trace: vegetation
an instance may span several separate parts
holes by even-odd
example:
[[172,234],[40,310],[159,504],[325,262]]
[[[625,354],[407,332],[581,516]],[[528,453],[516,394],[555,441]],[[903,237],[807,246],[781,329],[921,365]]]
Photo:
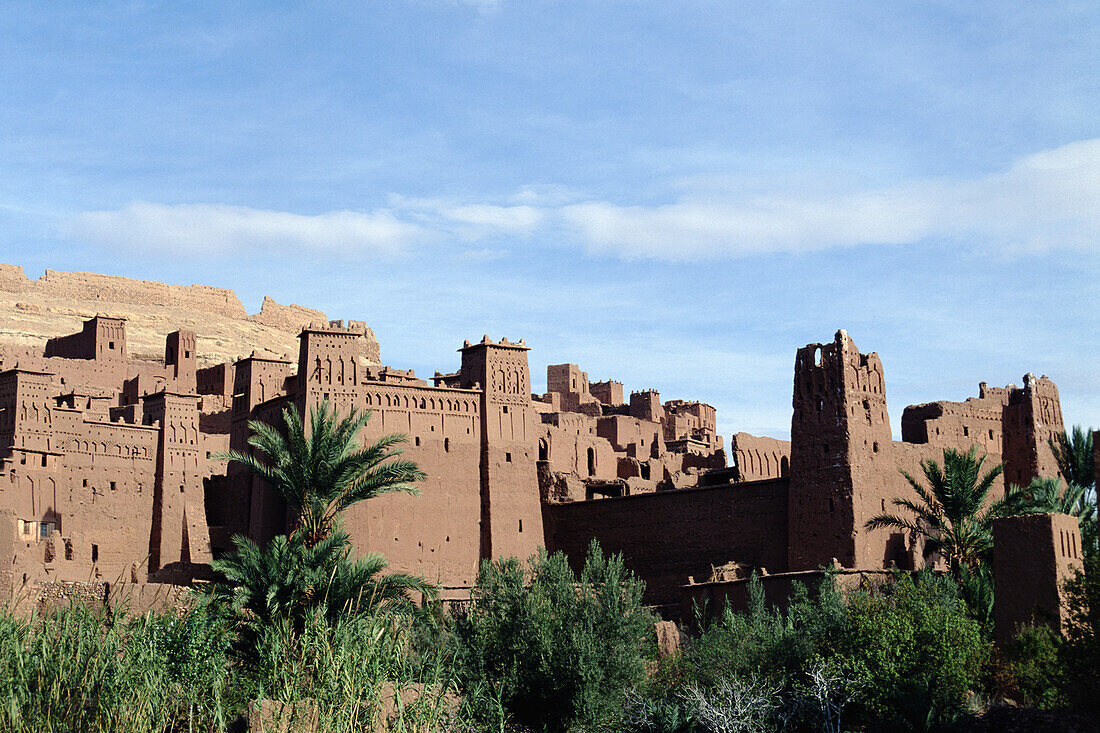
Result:
[[535,729],[554,731],[611,726],[620,718],[625,690],[643,682],[647,660],[654,656],[653,624],[657,619],[640,604],[644,585],[624,569],[621,556],[607,558],[594,542],[578,577],[569,566],[563,554],[536,555],[524,566],[514,558],[482,565],[470,609],[456,617],[454,631],[459,651],[457,658],[459,675],[465,690],[487,684],[516,721]]
[[413,462],[397,458],[403,452],[395,447],[408,439],[400,433],[384,436],[372,444],[360,449],[355,439],[372,415],[370,411],[359,412],[353,408],[341,419],[326,400],[312,411],[308,432],[296,407],[292,404],[282,412],[284,426],[280,428],[256,420],[248,423],[253,434],[247,442],[262,455],[231,451],[220,457],[240,464],[282,495],[295,517],[295,533],[302,535],[303,542],[310,547],[320,542],[334,530],[339,515],[354,504],[382,494],[396,492],[419,494],[413,483],[423,479],[424,475]]
[[65,608],[23,616],[0,610],[0,731],[243,731],[249,710],[269,730],[385,731],[626,731],[656,733],[954,729],[989,699],[1048,709],[1069,704],[1096,715],[1100,691],[1100,562],[1093,554],[1069,589],[1069,628],[1064,640],[1043,627],[1022,629],[1007,647],[995,650],[991,640],[992,587],[988,577],[989,523],[996,514],[1071,503],[1073,483],[1039,482],[991,509],[986,501],[998,468],[986,471],[976,454],[946,451],[943,469],[929,460],[922,467],[927,485],[907,476],[921,501],[897,500],[913,517],[876,517],[872,523],[921,531],[931,549],[950,559],[953,574],[898,572],[881,582],[842,589],[830,571],[813,590],[797,585],[785,609],[767,607],[759,578],[751,578],[746,610],[700,609],[681,651],[657,660],[653,616],[642,604],[643,584],[594,542],[579,573],[559,554],[540,553],[525,561],[506,559],[482,564],[470,603],[445,610],[423,579],[386,572],[386,560],[377,554],[356,558],[339,516],[350,505],[388,490],[410,491],[417,467],[395,459],[394,437],[360,450],[353,441],[366,416],[339,419],[325,406],[311,417],[310,431],[280,439],[259,429],[253,444],[268,458],[249,467],[270,477],[302,516],[294,531],[263,546],[237,537],[237,553],[214,564],[222,579],[206,592],[190,595],[180,610],[132,615],[121,609]]
[[977,457],[977,447],[972,447],[967,453],[948,448],[943,451],[943,466],[931,459],[922,460],[921,465],[927,487],[906,471],[902,473],[918,497],[919,501],[900,497],[893,500],[894,505],[907,511],[910,516],[894,514],[882,514],[874,517],[865,524],[868,529],[899,529],[924,538],[924,557],[939,553],[958,579],[966,569],[974,570],[983,559],[988,557],[993,545],[992,523],[1001,510],[999,505],[989,505],[989,497],[996,480],[1003,470],[1003,465],[996,466],[983,473],[985,456]]

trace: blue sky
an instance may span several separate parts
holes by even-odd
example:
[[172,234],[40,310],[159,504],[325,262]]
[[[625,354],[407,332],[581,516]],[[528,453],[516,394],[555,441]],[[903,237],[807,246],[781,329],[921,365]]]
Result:
[[388,363],[426,375],[455,368],[463,338],[527,338],[536,390],[543,389],[546,363],[577,362],[596,380],[615,377],[633,389],[657,387],[665,398],[698,398],[718,406],[722,433],[788,434],[794,351],[846,327],[861,349],[882,355],[895,433],[905,404],[972,396],[978,382],[1019,383],[1024,372],[1046,373],[1059,384],[1066,422],[1100,425],[1100,10],[1096,3],[913,3],[362,0],[327,3],[6,2],[0,12],[0,260],[22,265],[33,278],[47,268],[100,271],[141,278],[232,287],[253,312],[264,294],[372,324]]

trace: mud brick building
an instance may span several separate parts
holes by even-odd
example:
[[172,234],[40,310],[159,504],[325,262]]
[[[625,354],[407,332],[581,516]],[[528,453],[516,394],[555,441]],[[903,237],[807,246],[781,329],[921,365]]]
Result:
[[[362,440],[397,432],[407,434],[406,455],[426,472],[419,496],[387,495],[351,508],[345,520],[357,550],[383,552],[397,569],[418,573],[444,586],[444,598],[465,598],[482,559],[529,555],[541,547],[564,551],[579,562],[592,538],[624,557],[648,585],[647,600],[675,616],[684,597],[736,595],[735,587],[753,568],[778,582],[835,562],[855,574],[916,565],[921,555],[914,537],[863,529],[864,522],[908,490],[899,469],[918,472],[921,459],[941,457],[943,448],[977,445],[991,466],[1004,461],[1009,483],[1058,473],[1046,439],[1063,428],[1057,389],[1047,377],[1025,376],[1022,387],[980,388],[975,399],[910,406],[902,414],[902,441],[891,439],[883,365],[875,353],[863,354],[843,330],[829,343],[807,345],[795,355],[791,441],[736,433],[726,454],[713,407],[703,402],[663,400],[654,388],[628,392],[616,381],[595,382],[574,363],[548,366],[546,394],[532,394],[526,342],[484,338],[460,346],[457,368],[422,380],[411,371],[383,365],[377,340],[364,322],[330,321],[317,311],[265,301],[262,313],[247,317],[232,291],[145,283],[90,274],[50,273],[41,281],[28,281],[12,266],[0,266],[0,310],[14,324],[31,323],[63,295],[88,313],[78,330],[6,341],[0,326],[0,587],[6,593],[52,581],[186,582],[209,575],[209,560],[231,549],[234,533],[265,540],[288,530],[288,509],[277,494],[214,455],[231,447],[246,451],[250,420],[273,422],[292,403],[305,415],[320,402],[373,411]],[[150,333],[177,313],[187,327],[163,328],[159,352],[150,354]],[[219,360],[203,353],[209,343],[221,354],[231,345],[253,347],[251,355]],[[279,353],[291,331],[297,336],[297,359]],[[136,354],[128,334],[138,327],[143,345]]]

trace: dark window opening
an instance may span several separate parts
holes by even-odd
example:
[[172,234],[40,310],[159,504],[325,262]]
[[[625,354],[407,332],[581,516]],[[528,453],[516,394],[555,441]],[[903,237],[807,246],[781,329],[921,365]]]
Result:
[[879,445],[876,441],[873,444],[873,452],[878,454],[879,450]]
[[544,439],[539,439],[539,461],[548,461],[549,455],[549,449],[548,442]]
[[47,456],[44,454],[41,458],[41,463],[42,467],[46,467],[47,465]]
[[98,544],[92,544],[91,549],[91,561],[94,563],[98,561],[99,553]]
[[110,490],[114,491],[115,489],[116,491],[116,483],[115,481],[111,481],[110,484]]
[[594,449],[590,447],[587,450],[588,476],[594,476],[596,471],[596,457]]
[[523,533],[523,526],[522,519],[518,519],[518,529],[519,533]]
[[110,341],[108,345],[108,347],[110,350],[114,350],[115,348],[115,343],[114,341]]
[[88,487],[89,484],[88,479],[84,478],[82,483],[83,487]]
[[414,442],[415,446],[420,446],[420,439],[418,435],[416,438],[415,436]]
[[994,432],[991,428],[991,430],[989,430],[989,437],[991,440],[994,439]]
[[444,448],[445,452],[449,452],[450,450],[450,443],[449,438],[445,438],[444,443]]
[[65,558],[68,562],[73,560],[73,548],[71,539],[65,539],[64,542],[64,550]]
[[503,406],[503,413],[506,414],[508,413],[508,406]]
[[965,426],[963,428],[963,433],[964,437],[968,437],[969,435],[969,428]]
[[512,462],[512,455],[510,452],[505,454],[505,458],[506,462]]

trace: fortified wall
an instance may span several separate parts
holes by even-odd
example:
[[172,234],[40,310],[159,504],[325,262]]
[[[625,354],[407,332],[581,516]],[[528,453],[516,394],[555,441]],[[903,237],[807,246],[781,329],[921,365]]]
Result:
[[[231,291],[148,286],[159,301],[207,303],[206,326],[164,329],[155,357],[132,345],[133,322],[123,317],[94,314],[69,331],[38,339],[38,347],[0,345],[0,561],[0,583],[8,590],[75,581],[186,582],[208,575],[210,559],[230,550],[235,533],[265,541],[288,530],[290,517],[280,496],[238,468],[214,460],[226,448],[247,449],[250,419],[274,423],[289,404],[305,415],[320,402],[373,411],[361,440],[405,433],[405,455],[426,473],[419,497],[389,494],[351,508],[345,522],[358,552],[382,552],[397,570],[417,573],[443,585],[445,598],[464,599],[483,559],[530,555],[540,547],[564,551],[579,565],[592,538],[623,556],[647,584],[647,601],[676,616],[682,597],[735,597],[753,569],[779,584],[834,563],[856,575],[919,565],[923,550],[913,536],[863,529],[866,521],[909,491],[899,469],[919,474],[922,459],[941,459],[943,448],[978,448],[990,467],[1004,461],[1009,483],[1057,473],[1046,439],[1063,428],[1057,390],[1048,378],[1026,375],[1022,387],[991,388],[983,383],[976,398],[906,407],[901,441],[891,440],[883,365],[875,353],[862,354],[843,330],[829,343],[807,345],[795,354],[790,442],[738,433],[730,441],[732,466],[716,428],[716,409],[702,402],[663,399],[654,388],[627,391],[614,379],[593,383],[577,364],[548,366],[546,394],[532,394],[526,342],[483,338],[460,347],[458,368],[422,380],[413,371],[380,365],[378,344],[365,322],[318,319],[297,327],[295,357],[276,354],[260,339],[250,355],[218,361],[202,357],[221,319],[240,316]],[[0,268],[0,291],[19,295],[64,283],[100,283],[99,277],[47,277],[33,283],[11,267]],[[250,325],[283,330],[312,312],[269,302]],[[6,308],[3,332],[27,310]],[[126,297],[104,285],[116,304]]]

